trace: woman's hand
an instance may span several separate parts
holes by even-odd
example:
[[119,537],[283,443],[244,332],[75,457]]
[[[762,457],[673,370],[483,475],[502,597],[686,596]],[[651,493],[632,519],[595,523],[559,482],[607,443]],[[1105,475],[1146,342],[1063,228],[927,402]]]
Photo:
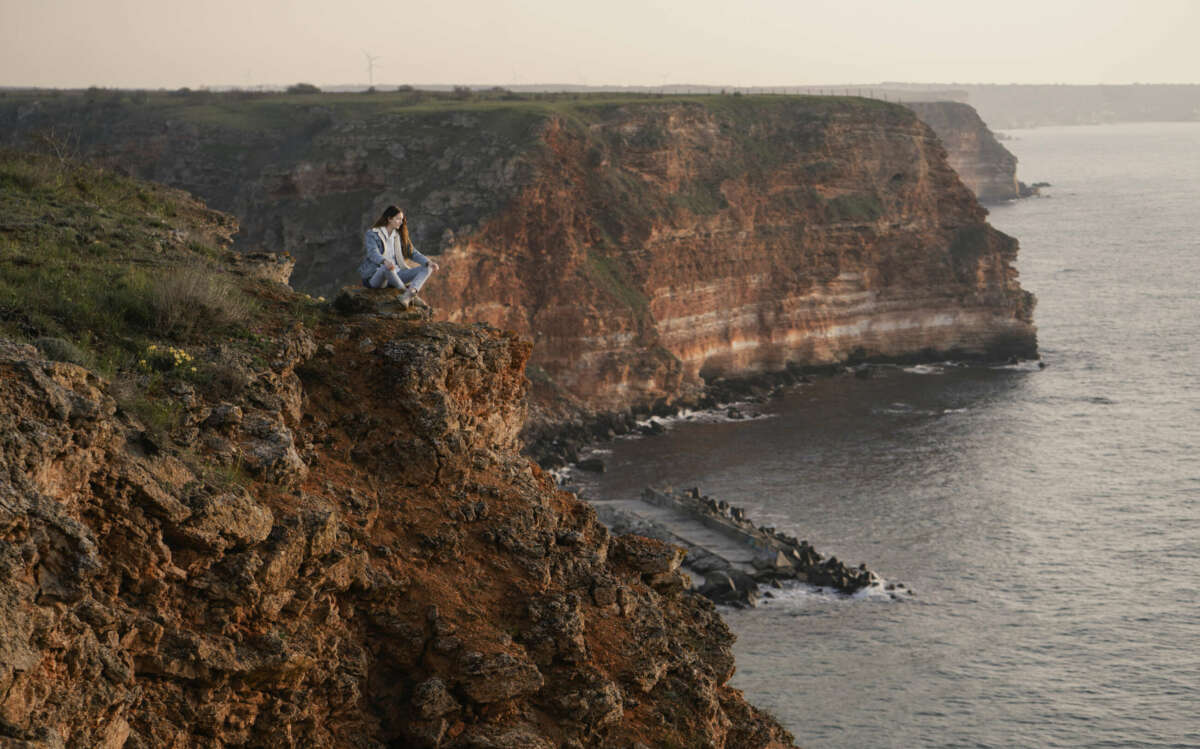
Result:
[[384,265],[385,265],[386,270],[391,271],[396,269],[396,265],[390,261],[385,261]]
[[431,271],[438,271],[440,267],[439,264],[432,260],[429,260],[428,265]]

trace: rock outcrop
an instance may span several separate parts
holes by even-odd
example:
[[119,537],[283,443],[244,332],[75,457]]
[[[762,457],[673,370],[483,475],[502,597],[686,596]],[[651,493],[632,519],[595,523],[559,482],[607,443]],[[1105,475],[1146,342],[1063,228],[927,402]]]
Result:
[[[590,509],[517,452],[526,409],[528,342],[487,326],[431,322],[426,311],[321,305],[278,284],[277,270],[240,266],[217,269],[256,297],[255,314],[242,328],[192,332],[169,339],[171,358],[197,366],[119,367],[111,380],[79,364],[50,360],[37,348],[0,335],[0,745],[7,747],[468,747],[791,746],[790,734],[731,689],[733,637],[707,600],[686,593],[675,550],[638,537],[612,537]],[[111,198],[83,219],[101,234],[100,209],[120,234],[121,255],[98,250],[76,273],[197,259],[157,241],[172,231],[189,231],[182,206],[124,179],[96,179],[80,165],[5,163],[6,186],[34,216],[51,211],[35,202],[54,195],[56,216],[69,216],[68,191],[100,185],[131,196],[128,212]],[[35,268],[25,238],[49,237],[56,227],[7,217],[3,277]],[[37,336],[42,317],[15,318],[7,305],[0,325]],[[97,351],[95,337],[76,327],[78,351]]]
[[[345,325],[331,352],[300,342],[284,365],[280,399],[301,395],[295,412],[262,413],[250,403],[187,407],[203,427],[197,444],[229,443],[257,478],[243,485],[216,482],[189,457],[166,447],[147,453],[138,422],[117,408],[102,379],[77,365],[46,361],[31,346],[0,344],[0,637],[0,737],[46,746],[625,746],[639,740],[649,745],[786,746],[783,729],[746,706],[726,684],[732,672],[731,635],[709,605],[689,594],[653,542],[631,536],[613,541],[588,508],[515,453],[529,345],[486,328],[413,323],[404,331],[366,320]],[[353,408],[340,404],[333,387],[355,392]],[[380,342],[368,355],[361,344],[367,336]]]
[[968,104],[949,101],[905,103],[920,119],[931,127],[942,142],[947,152],[947,159],[960,178],[982,202],[998,202],[1027,196],[1016,176],[1017,157],[1001,144],[976,111]]
[[447,320],[487,322],[535,341],[529,372],[541,418],[559,421],[581,410],[594,413],[695,398],[712,378],[850,361],[948,358],[1002,359],[1037,356],[1031,295],[1020,289],[1014,264],[1018,243],[987,225],[984,211],[954,172],[936,135],[903,106],[856,98],[718,96],[691,98],[441,103],[408,109],[401,95],[300,97],[150,99],[139,108],[98,95],[82,103],[29,95],[0,102],[0,121],[12,137],[50,126],[76,133],[87,152],[143,176],[184,187],[242,218],[244,242],[287,251],[296,259],[294,284],[324,294],[351,280],[361,252],[360,232],[386,203],[396,202],[410,210],[419,248],[440,255],[443,269],[426,287],[431,302]]

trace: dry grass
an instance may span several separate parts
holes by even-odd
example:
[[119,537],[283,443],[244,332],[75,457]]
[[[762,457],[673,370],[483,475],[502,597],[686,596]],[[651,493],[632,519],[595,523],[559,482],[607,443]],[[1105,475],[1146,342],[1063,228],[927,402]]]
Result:
[[163,272],[153,283],[151,301],[160,330],[185,339],[198,330],[210,330],[244,322],[253,312],[253,305],[246,295],[233,284],[209,268],[198,266],[190,266]]

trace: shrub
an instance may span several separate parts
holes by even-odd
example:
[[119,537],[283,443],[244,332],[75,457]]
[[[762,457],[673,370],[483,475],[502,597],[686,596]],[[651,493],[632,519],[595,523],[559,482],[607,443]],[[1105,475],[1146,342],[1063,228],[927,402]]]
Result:
[[298,83],[288,87],[285,93],[292,94],[314,94],[321,93],[321,89],[313,84],[305,83]]
[[139,419],[156,441],[161,442],[168,438],[169,434],[180,425],[182,418],[182,406],[168,399],[137,394],[127,400],[118,398],[118,405],[125,410],[133,414]]
[[957,262],[966,263],[974,263],[987,250],[989,237],[988,225],[980,223],[960,228],[956,231],[949,249],[950,256]]
[[169,346],[160,347],[156,344],[150,344],[143,358],[139,360],[139,364],[144,370],[164,373],[179,370],[185,372],[190,371],[194,373],[196,369],[193,363],[193,357],[183,349]]
[[56,337],[40,337],[34,340],[34,344],[47,359],[75,364],[87,367],[89,357],[78,347],[69,341]]
[[863,222],[869,222],[877,220],[883,215],[884,209],[883,204],[876,195],[865,193],[855,193],[836,197],[829,201],[829,211],[831,220],[836,221]]
[[250,302],[241,291],[226,280],[204,268],[193,266],[164,273],[155,280],[152,290],[151,303],[161,330],[184,338],[206,328],[222,327],[244,321],[251,312]]

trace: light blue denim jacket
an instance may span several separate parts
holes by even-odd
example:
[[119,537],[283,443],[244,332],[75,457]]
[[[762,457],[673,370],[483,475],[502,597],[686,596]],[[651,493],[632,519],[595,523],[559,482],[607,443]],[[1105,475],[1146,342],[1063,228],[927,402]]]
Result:
[[[386,248],[382,239],[373,228],[366,231],[364,242],[365,257],[358,269],[360,276],[364,281],[370,279],[385,262],[384,252]],[[428,265],[429,259],[414,248],[411,260],[421,265]],[[395,261],[398,267],[403,268],[405,264],[402,258],[398,257]]]

